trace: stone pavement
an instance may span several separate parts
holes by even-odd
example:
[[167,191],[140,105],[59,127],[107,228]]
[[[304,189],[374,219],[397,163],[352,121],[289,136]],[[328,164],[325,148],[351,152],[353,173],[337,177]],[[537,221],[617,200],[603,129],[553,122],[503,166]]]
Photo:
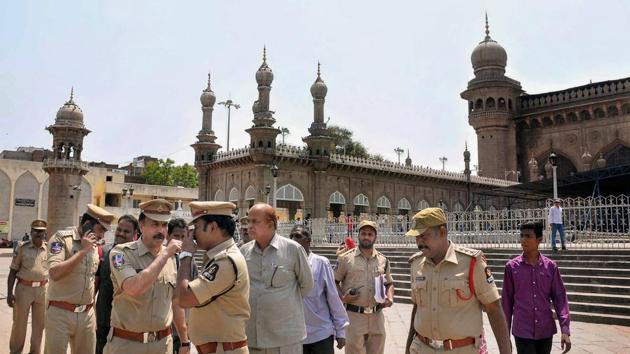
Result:
[[[620,354],[630,354],[630,327],[573,322],[571,326],[572,334],[573,348],[570,353],[575,354],[607,354],[611,353]],[[405,344],[408,331],[412,305],[404,304],[395,304],[393,307],[385,310],[387,336],[386,347],[386,354],[404,353]],[[7,279],[12,253],[10,249],[0,249],[0,353],[7,353],[12,321],[12,310],[6,304]],[[488,339],[489,353],[498,353],[496,343],[488,322],[484,315],[484,326]],[[554,348],[552,353],[561,353],[559,336],[555,336],[554,341]],[[28,350],[28,339],[25,350]],[[337,349],[336,353],[344,353]]]

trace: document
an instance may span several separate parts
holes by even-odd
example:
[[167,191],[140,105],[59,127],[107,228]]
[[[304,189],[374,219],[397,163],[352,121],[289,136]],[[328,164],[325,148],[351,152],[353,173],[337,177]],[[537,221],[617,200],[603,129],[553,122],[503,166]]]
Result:
[[387,299],[386,295],[385,282],[384,275],[379,275],[374,278],[374,285],[375,293],[374,297],[377,303],[384,303]]

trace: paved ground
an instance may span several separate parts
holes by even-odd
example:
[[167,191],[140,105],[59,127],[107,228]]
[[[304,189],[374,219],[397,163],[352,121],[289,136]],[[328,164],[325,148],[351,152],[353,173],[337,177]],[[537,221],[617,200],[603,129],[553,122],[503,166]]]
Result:
[[[572,322],[572,334],[573,348],[570,353],[581,354],[589,353],[596,354],[603,354],[616,353],[630,354],[630,327],[594,324],[578,322]],[[393,307],[385,310],[387,337],[386,354],[404,353],[404,348],[409,327],[411,305],[403,304],[395,304]],[[7,353],[12,321],[12,312],[6,303],[6,283],[11,257],[11,249],[0,249],[0,353]],[[486,318],[485,321],[485,329],[488,337],[489,353],[497,353],[497,346]],[[561,353],[559,337],[555,336],[553,353]],[[344,351],[335,351],[340,354]]]

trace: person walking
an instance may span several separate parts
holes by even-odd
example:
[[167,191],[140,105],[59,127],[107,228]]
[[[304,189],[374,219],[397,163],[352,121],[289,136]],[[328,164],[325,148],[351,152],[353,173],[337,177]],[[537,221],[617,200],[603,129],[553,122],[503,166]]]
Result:
[[554,253],[558,253],[558,249],[556,243],[556,234],[559,233],[560,237],[562,250],[566,250],[565,233],[563,223],[563,210],[561,206],[561,199],[554,199],[554,206],[549,209],[548,218],[548,222],[551,226],[551,237],[552,249]]

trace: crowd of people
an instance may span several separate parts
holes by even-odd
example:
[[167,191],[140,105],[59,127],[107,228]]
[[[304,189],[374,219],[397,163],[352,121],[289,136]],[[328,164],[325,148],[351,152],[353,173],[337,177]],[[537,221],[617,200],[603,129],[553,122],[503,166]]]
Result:
[[[29,353],[41,353],[42,336],[45,328],[44,354],[65,354],[69,346],[73,354],[96,353],[188,353],[193,345],[200,354],[215,353],[334,353],[334,346],[348,353],[392,353],[385,348],[386,334],[384,310],[394,304],[394,284],[391,261],[375,248],[380,226],[376,221],[362,220],[356,225],[357,243],[349,233],[333,264],[326,258],[312,252],[309,225],[295,225],[288,235],[279,235],[276,211],[269,204],[254,204],[238,223],[233,216],[235,205],[229,202],[199,201],[190,203],[192,220],[171,218],[172,204],[162,198],[141,203],[139,218],[128,215],[118,218],[113,245],[102,247],[102,239],[116,218],[105,209],[89,204],[78,225],[57,232],[47,241],[45,220],[34,220],[31,226],[31,237],[16,248],[9,272],[7,304],[13,308],[13,326],[10,341],[10,354],[23,352],[29,311],[33,317]],[[521,226],[522,255],[508,262],[505,268],[502,298],[481,251],[458,246],[448,239],[446,214],[439,208],[426,208],[415,215],[405,236],[414,237],[420,252],[409,258],[412,310],[406,353],[435,353],[442,350],[457,353],[483,353],[485,349],[481,309],[487,313],[500,353],[511,353],[510,329],[515,338],[517,353],[549,353],[556,328],[548,301],[553,302],[561,328],[561,343],[566,353],[571,347],[567,296],[556,264],[537,250],[542,238],[542,223],[526,223]],[[198,268],[195,255],[204,254]]]

